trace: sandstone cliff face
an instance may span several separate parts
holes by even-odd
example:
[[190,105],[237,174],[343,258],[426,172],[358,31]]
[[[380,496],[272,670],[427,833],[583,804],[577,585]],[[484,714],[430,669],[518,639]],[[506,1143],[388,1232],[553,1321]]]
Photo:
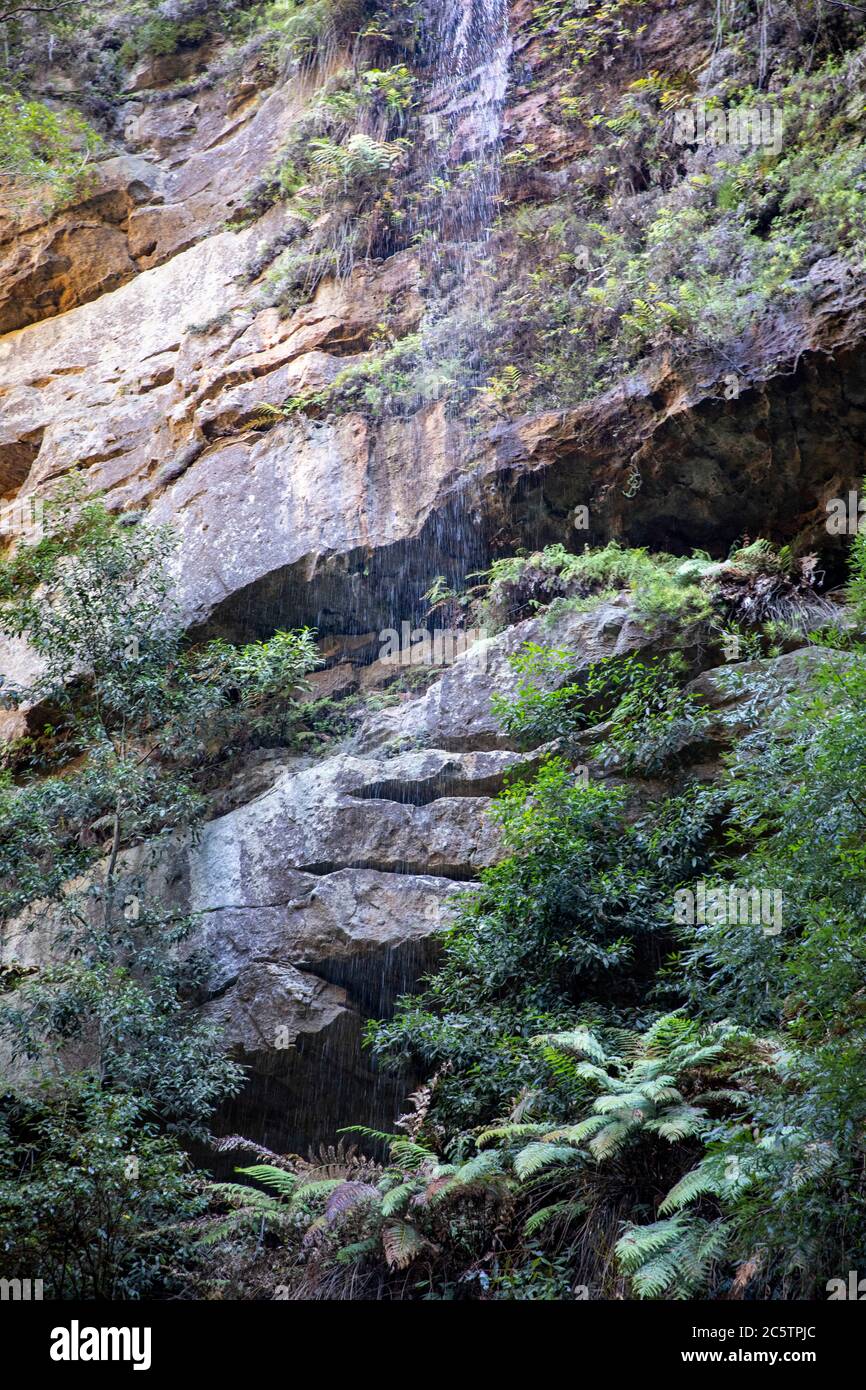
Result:
[[[242,640],[308,622],[324,635],[365,634],[417,618],[419,597],[438,574],[457,580],[500,551],[572,537],[575,506],[591,507],[586,541],[620,538],[666,548],[722,547],[747,532],[786,541],[821,531],[825,501],[857,483],[866,415],[863,282],[831,247],[806,268],[796,301],[754,320],[721,352],[674,353],[662,344],[634,371],[582,404],[482,409],[470,423],[443,391],[389,413],[328,406],[327,392],[344,369],[375,361],[384,328],[393,342],[437,322],[443,300],[492,275],[483,224],[493,202],[555,201],[578,180],[591,181],[592,136],[561,119],[562,81],[531,6],[457,1],[444,7],[439,56],[422,64],[416,137],[405,178],[418,182],[472,155],[479,164],[459,207],[417,219],[423,236],[393,234],[339,275],[326,274],[289,313],[261,298],[268,249],[302,235],[290,201],[259,208],[249,196],[347,55],[333,51],[318,67],[273,71],[255,50],[230,64],[220,43],[133,68],[118,108],[112,154],[99,163],[85,199],[53,215],[9,205],[0,222],[0,497],[40,497],[74,467],[119,510],[171,522],[180,537],[177,582],[185,623]],[[507,771],[527,760],[506,745],[490,712],[490,694],[512,680],[504,656],[541,630],[526,622],[493,641],[482,662],[464,656],[425,692],[365,720],[351,744],[321,761],[277,759],[260,794],[209,822],[199,843],[179,850],[166,891],[199,913],[214,966],[212,1009],[247,1062],[266,1143],[302,1142],[356,1117],[358,1085],[392,1108],[395,1085],[369,1074],[358,1046],[363,1017],[385,1010],[428,964],[452,894],[497,857],[497,835],[483,813]],[[703,6],[652,4],[639,42],[640,72],[662,67],[685,42],[697,60],[712,41]],[[567,630],[542,639],[566,641],[584,661],[649,643],[623,601],[567,621]],[[598,73],[605,94],[624,90],[635,76],[635,49],[611,44]],[[5,650],[0,665],[19,680],[28,670],[27,652]],[[733,398],[721,386],[732,361],[739,383]],[[5,943],[7,956],[28,952],[20,939]],[[288,398],[307,404],[282,415]],[[496,307],[481,294],[481,317]]]

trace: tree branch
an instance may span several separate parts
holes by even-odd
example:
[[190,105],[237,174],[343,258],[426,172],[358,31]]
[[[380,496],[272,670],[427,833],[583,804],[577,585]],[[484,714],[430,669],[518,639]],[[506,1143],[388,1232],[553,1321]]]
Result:
[[866,10],[861,6],[851,3],[847,0],[828,0],[828,3],[842,9],[855,13],[866,14]]
[[78,0],[55,0],[55,3],[44,5],[32,5],[28,4],[16,6],[0,14],[0,24],[23,14],[32,13],[54,13],[73,6],[78,3]]

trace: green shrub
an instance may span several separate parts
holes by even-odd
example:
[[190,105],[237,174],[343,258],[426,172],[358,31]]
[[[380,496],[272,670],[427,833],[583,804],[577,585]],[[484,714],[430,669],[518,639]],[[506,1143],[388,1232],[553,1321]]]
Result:
[[57,112],[39,101],[25,99],[18,93],[0,93],[0,174],[15,181],[43,199],[47,209],[62,206],[86,190],[90,176],[90,162],[102,147],[101,138],[77,112]]
[[445,933],[443,962],[420,995],[402,1000],[394,1019],[371,1027],[370,1038],[377,1055],[412,1059],[432,1073],[438,1071],[433,1113],[459,1145],[458,1132],[503,1114],[521,1093],[533,1092],[535,1109],[558,1115],[570,1100],[569,1077],[561,1088],[545,1079],[546,1064],[529,1042],[537,1033],[565,1029],[581,1020],[623,1021],[637,1007],[671,923],[670,894],[689,863],[698,863],[714,806],[704,798],[662,807],[654,822],[624,823],[622,792],[576,780],[566,762],[550,758],[534,780],[513,782],[494,807],[508,853],[503,862],[483,873],[481,889],[459,900],[456,923]]
[[133,1098],[109,1094],[89,1078],[64,1082],[51,1082],[29,1096],[0,1095],[0,1236],[4,1278],[43,1279],[45,1298],[84,1300],[135,1300],[183,1288],[183,1265],[192,1250],[191,1234],[181,1226],[202,1211],[202,1198],[195,1196],[188,1159],[171,1139],[160,1136],[154,1124],[144,1121]]
[[673,556],[626,548],[613,540],[604,547],[573,554],[561,544],[548,545],[543,551],[497,560],[481,577],[489,585],[485,597],[477,603],[479,614],[496,629],[549,606],[553,614],[565,606],[585,606],[590,599],[600,602],[623,588],[631,591],[638,616],[652,625],[676,618],[683,623],[700,622],[711,614],[710,596],[703,582],[712,568],[701,552],[685,563]]
[[629,773],[652,776],[671,771],[686,746],[699,740],[708,720],[699,697],[680,688],[687,668],[676,654],[645,661],[636,656],[608,658],[591,665],[584,676],[563,684],[554,683],[573,667],[574,657],[564,650],[552,650],[528,642],[508,662],[522,680],[513,699],[496,693],[490,704],[503,730],[528,748],[558,738],[573,746],[581,732],[604,723],[604,740],[591,750],[606,767],[620,768]]

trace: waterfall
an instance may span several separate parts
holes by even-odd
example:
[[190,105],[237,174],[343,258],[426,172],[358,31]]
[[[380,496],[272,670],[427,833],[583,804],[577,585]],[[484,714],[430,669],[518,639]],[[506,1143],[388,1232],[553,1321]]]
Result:
[[[421,193],[413,226],[427,303],[420,329],[428,371],[434,375],[459,359],[461,379],[470,390],[483,384],[489,370],[483,351],[492,304],[489,258],[491,229],[497,216],[501,178],[502,119],[509,77],[511,44],[507,0],[429,0],[421,62],[424,90],[420,139],[414,151],[412,179]],[[352,625],[359,631],[376,622],[398,629],[405,618],[420,624],[427,612],[420,596],[438,574],[459,589],[467,574],[487,564],[487,550],[469,477],[465,483],[458,482],[449,502],[429,517],[420,534],[391,554],[371,557],[364,583],[348,602]],[[464,453],[458,424],[449,445],[457,476]],[[411,467],[423,470],[423,452],[412,457]],[[386,612],[385,620],[370,618],[373,607]]]
[[424,105],[425,146],[422,158],[427,181],[446,180],[459,168],[461,193],[459,211],[427,216],[427,230],[437,239],[432,252],[440,262],[446,245],[452,260],[479,239],[484,242],[496,212],[500,181],[500,152],[502,117],[509,72],[510,43],[507,0],[446,0],[429,20],[430,87]]
[[[501,175],[502,118],[509,76],[510,40],[507,0],[431,0],[426,22],[425,91],[421,120],[423,136],[416,153],[414,176],[422,192],[415,226],[427,302],[421,332],[429,372],[445,374],[457,361],[462,383],[471,389],[483,383],[487,374],[483,348],[490,316],[489,238],[498,210]],[[429,584],[438,573],[459,587],[467,574],[487,563],[486,548],[468,481],[464,491],[459,486],[450,504],[431,519],[391,587],[394,598],[412,589],[411,578],[426,576]],[[452,446],[456,473],[463,453],[457,426]]]
[[496,207],[500,182],[500,157],[502,114],[509,73],[510,42],[507,0],[446,0],[432,25],[433,67],[431,90],[425,105],[428,139],[433,147],[430,172],[436,172],[437,158],[444,171],[467,159],[472,161],[466,192],[455,227],[460,243],[486,238]]

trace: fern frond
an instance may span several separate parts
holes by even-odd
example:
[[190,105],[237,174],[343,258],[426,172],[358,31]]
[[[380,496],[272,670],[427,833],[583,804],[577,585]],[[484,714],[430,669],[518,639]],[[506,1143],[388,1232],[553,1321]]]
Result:
[[617,1079],[613,1077],[602,1067],[590,1062],[581,1062],[575,1068],[575,1077],[595,1082],[606,1087],[610,1087],[617,1083]]
[[673,1049],[667,1059],[668,1063],[677,1073],[687,1069],[693,1070],[706,1065],[710,1061],[717,1060],[724,1050],[724,1044],[722,1039],[699,1048],[691,1047],[685,1047]]
[[530,1041],[534,1045],[549,1046],[576,1056],[588,1058],[597,1063],[603,1063],[609,1060],[608,1055],[599,1040],[588,1029],[577,1029],[566,1032],[548,1033],[534,1036]]
[[246,1167],[237,1167],[236,1171],[259,1182],[275,1191],[282,1197],[287,1199],[291,1197],[297,1186],[299,1180],[295,1174],[269,1164],[259,1164]]
[[746,1106],[751,1104],[751,1098],[747,1092],[733,1088],[722,1088],[703,1092],[694,1097],[694,1103],[701,1105],[716,1103],[726,1103],[736,1106]]
[[476,1139],[476,1148],[481,1149],[489,1143],[496,1141],[507,1141],[526,1138],[531,1136],[544,1134],[546,1127],[543,1123],[515,1123],[489,1128],[481,1132]]
[[503,1177],[500,1154],[496,1151],[486,1150],[463,1163],[443,1185],[430,1197],[430,1201],[436,1203],[464,1192],[479,1184]]
[[212,1183],[208,1189],[208,1195],[234,1206],[263,1209],[278,1208],[280,1204],[275,1197],[254,1187],[231,1182]]
[[676,1046],[696,1037],[698,1033],[698,1026],[686,1017],[678,1010],[658,1018],[643,1035],[642,1050],[646,1055],[667,1054]]
[[642,1084],[640,1088],[643,1095],[656,1104],[680,1104],[683,1100],[682,1094],[675,1086],[673,1077],[661,1076],[653,1080],[650,1080]]
[[239,1230],[248,1226],[248,1219],[249,1213],[235,1212],[219,1222],[210,1226],[198,1235],[194,1243],[196,1247],[207,1249],[219,1243]]
[[614,1248],[621,1267],[630,1276],[634,1290],[641,1298],[688,1298],[705,1285],[711,1265],[725,1252],[730,1230],[728,1223],[721,1220],[709,1221],[680,1214],[647,1226],[629,1228]]
[[565,1200],[540,1209],[531,1215],[524,1224],[524,1235],[530,1239],[547,1226],[559,1222],[564,1226],[584,1215],[586,1210],[586,1203]]
[[507,364],[503,369],[501,375],[509,390],[514,391],[518,389],[521,383],[522,377],[520,370],[515,364]]
[[425,1145],[417,1141],[404,1137],[396,1140],[391,1146],[390,1155],[393,1162],[402,1169],[416,1169],[436,1158],[436,1154]]
[[256,1154],[259,1158],[273,1161],[275,1166],[281,1166],[284,1158],[273,1151],[240,1135],[231,1135],[210,1139],[210,1147],[216,1152],[227,1152],[244,1150]]
[[659,1206],[658,1211],[661,1216],[666,1216],[679,1211],[699,1197],[705,1195],[719,1195],[722,1185],[717,1166],[708,1164],[705,1160],[695,1168],[686,1173],[668,1193]]
[[381,1131],[367,1126],[355,1125],[341,1127],[337,1132],[341,1134],[357,1133],[365,1137],[381,1143],[390,1144],[404,1137],[394,1133]]
[[620,1119],[608,1124],[588,1143],[590,1150],[595,1158],[600,1161],[613,1157],[620,1151],[629,1137],[639,1126],[639,1122],[635,1120],[628,1121]]
[[434,1181],[438,1181],[450,1177],[458,1171],[458,1165],[443,1163],[436,1163],[427,1167],[426,1174],[429,1180]]
[[593,1109],[596,1114],[607,1115],[639,1111],[651,1114],[655,1108],[652,1101],[647,1098],[641,1090],[633,1090],[617,1094],[613,1094],[600,1097],[594,1102]]
[[382,1199],[381,1210],[383,1216],[388,1217],[405,1208],[410,1198],[417,1190],[417,1185],[414,1180],[397,1185],[388,1191]]
[[595,1135],[605,1128],[609,1122],[609,1116],[602,1114],[593,1114],[574,1125],[547,1132],[545,1138],[550,1141],[556,1141],[563,1140],[574,1143],[581,1143]]
[[707,1117],[703,1110],[694,1106],[682,1105],[665,1111],[660,1117],[646,1121],[646,1128],[673,1143],[684,1139],[698,1136],[706,1129]]
[[636,1270],[632,1277],[632,1282],[635,1292],[642,1298],[657,1298],[663,1295],[674,1296],[678,1278],[679,1268],[676,1249],[662,1253]]
[[268,1199],[273,1203],[273,1207],[265,1208],[254,1206],[240,1207],[214,1222],[210,1222],[200,1231],[195,1240],[196,1247],[209,1248],[237,1235],[258,1235],[264,1223],[269,1230],[281,1231],[288,1228],[291,1220],[288,1208],[279,1204],[275,1199]]
[[730,1232],[730,1224],[720,1219],[712,1222],[697,1222],[691,1232],[685,1252],[686,1295],[704,1285],[709,1267],[725,1253]]
[[312,1199],[323,1196],[327,1196],[343,1184],[343,1178],[331,1178],[302,1183],[292,1195],[291,1204],[292,1208],[296,1210],[302,1204]]
[[514,1160],[514,1170],[519,1179],[524,1181],[552,1164],[572,1165],[586,1161],[580,1150],[567,1145],[539,1142],[529,1144],[517,1154]]
[[359,1241],[349,1244],[337,1250],[334,1258],[341,1264],[347,1265],[359,1262],[365,1255],[373,1253],[379,1244],[376,1235]]
[[362,1203],[368,1204],[374,1200],[378,1201],[381,1196],[379,1189],[371,1184],[354,1181],[344,1181],[334,1188],[328,1199],[325,1211],[326,1218],[332,1222],[348,1210]]
[[685,1229],[685,1217],[676,1216],[670,1219],[656,1222],[646,1226],[633,1225],[627,1229],[615,1246],[615,1254],[620,1265],[625,1273],[631,1274],[643,1265],[663,1252],[669,1250],[680,1237]]
[[427,1145],[403,1135],[385,1132],[360,1125],[354,1125],[341,1128],[340,1133],[356,1133],[389,1146],[390,1155],[394,1163],[401,1167],[408,1168],[418,1167],[424,1162],[435,1159],[436,1155]]
[[382,1228],[382,1243],[386,1261],[391,1268],[405,1269],[428,1243],[414,1227],[404,1222],[392,1222]]

